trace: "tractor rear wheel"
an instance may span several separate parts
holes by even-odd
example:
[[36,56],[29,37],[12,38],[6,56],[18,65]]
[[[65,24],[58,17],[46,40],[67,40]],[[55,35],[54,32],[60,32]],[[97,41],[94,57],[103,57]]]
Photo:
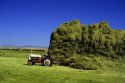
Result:
[[43,62],[43,65],[46,66],[52,66],[52,60],[48,58],[45,58]]

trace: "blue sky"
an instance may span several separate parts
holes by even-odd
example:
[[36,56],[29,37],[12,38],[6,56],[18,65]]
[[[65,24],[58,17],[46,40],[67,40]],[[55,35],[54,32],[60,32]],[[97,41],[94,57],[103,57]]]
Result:
[[73,20],[74,19],[78,19],[82,22],[80,23],[87,24],[98,23],[102,21],[106,21],[110,23],[108,24],[114,29],[118,29],[125,30],[125,0],[0,0],[0,45],[25,45],[44,46],[49,46],[50,36],[53,30],[54,30],[62,23]]

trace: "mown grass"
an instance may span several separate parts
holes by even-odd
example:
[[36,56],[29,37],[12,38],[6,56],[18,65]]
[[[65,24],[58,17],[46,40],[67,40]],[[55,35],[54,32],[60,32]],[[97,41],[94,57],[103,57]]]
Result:
[[[124,83],[125,81],[125,74],[124,70],[125,66],[123,61],[119,62],[116,62],[120,68],[121,68],[122,65],[122,68],[119,72],[119,69],[116,65],[112,65],[115,66],[117,67],[106,67],[104,70],[79,70],[67,67],[54,65],[55,66],[49,67],[41,66],[38,64],[39,65],[30,66],[26,65],[27,61],[27,57],[26,59],[28,53],[22,53],[24,52],[19,53],[18,50],[16,53],[14,50],[14,52],[10,50],[6,50],[6,52],[4,51],[3,53],[7,56],[1,55],[0,58],[0,83]],[[106,62],[105,63],[103,62],[102,64],[109,63],[109,65],[112,64],[116,64],[114,63],[109,61]],[[9,54],[13,55],[17,55],[12,57],[9,57]],[[0,54],[2,54],[2,51],[0,51]],[[109,70],[107,69],[110,68]],[[20,57],[21,56],[23,57]],[[114,69],[115,68],[117,69]]]
[[[13,50],[9,49],[11,50],[7,49],[9,50],[1,49],[0,50],[0,56],[5,57],[14,57],[23,58],[27,58],[29,56],[27,55],[31,53],[31,51],[30,50],[26,51],[28,50]],[[46,53],[43,51],[34,51],[33,49],[32,53],[44,55]]]

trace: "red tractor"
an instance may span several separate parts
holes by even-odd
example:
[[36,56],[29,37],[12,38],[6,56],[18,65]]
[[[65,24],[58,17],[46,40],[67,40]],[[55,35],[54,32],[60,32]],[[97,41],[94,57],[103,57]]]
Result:
[[47,55],[49,54],[46,54],[43,56],[36,54],[29,54],[28,60],[27,64],[30,65],[35,65],[35,63],[40,63],[45,66],[52,66],[53,62],[53,58],[50,56]]

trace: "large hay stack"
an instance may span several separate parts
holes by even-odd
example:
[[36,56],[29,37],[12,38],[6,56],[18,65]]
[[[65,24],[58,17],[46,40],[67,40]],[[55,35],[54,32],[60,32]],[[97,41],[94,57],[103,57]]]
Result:
[[[48,51],[49,55],[53,56],[58,64],[72,66],[74,67],[74,64],[78,63],[81,67],[79,68],[87,69],[87,66],[86,68],[84,63],[84,59],[81,58],[89,57],[87,55],[95,55],[93,56],[99,55],[100,57],[100,55],[105,57],[109,57],[113,59],[118,59],[120,55],[121,56],[124,56],[125,54],[125,31],[116,30],[112,30],[110,26],[109,26],[107,22],[102,22],[98,24],[86,25],[81,24],[79,20],[73,20],[73,21],[66,23],[64,23],[58,27],[55,31],[52,32],[51,37],[49,49]],[[88,64],[90,61],[92,65],[93,64],[92,60],[88,59],[86,60],[90,60],[87,64]],[[89,69],[95,69],[93,67]]]

